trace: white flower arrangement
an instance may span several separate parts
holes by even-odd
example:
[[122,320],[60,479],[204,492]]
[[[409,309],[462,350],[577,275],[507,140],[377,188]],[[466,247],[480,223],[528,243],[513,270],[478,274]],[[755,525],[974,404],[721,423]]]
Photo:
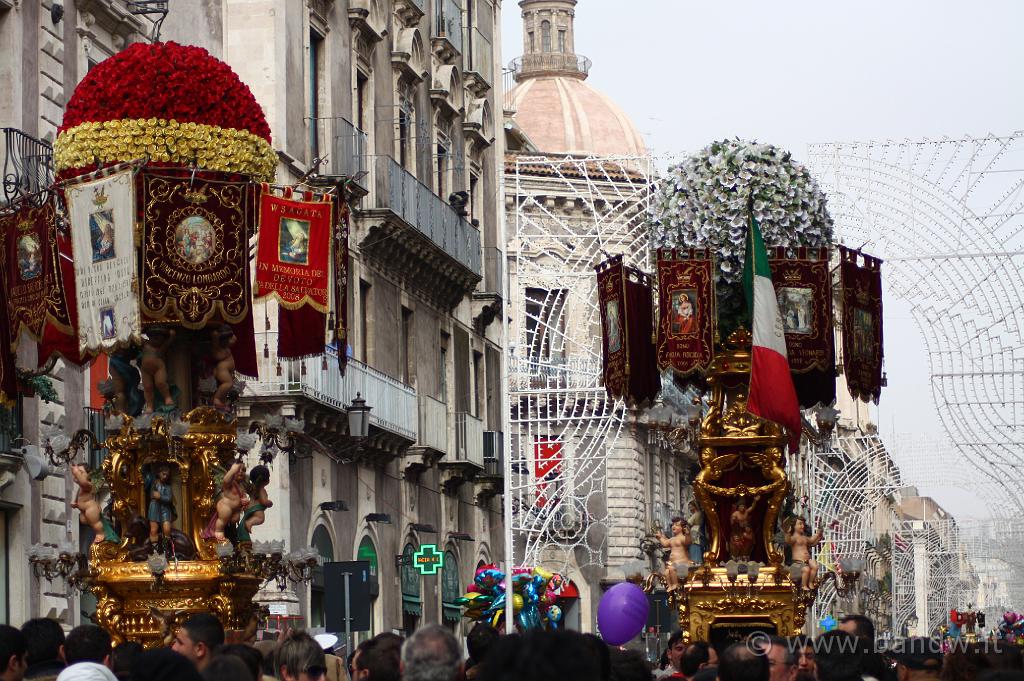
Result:
[[742,312],[743,302],[740,288],[751,197],[753,212],[768,246],[805,247],[828,246],[831,242],[834,224],[827,210],[826,198],[805,166],[793,160],[789,153],[769,144],[758,144],[737,139],[715,142],[678,165],[672,166],[660,181],[652,199],[651,216],[653,242],[656,247],[681,248],[710,248],[718,264],[716,275],[720,323]]

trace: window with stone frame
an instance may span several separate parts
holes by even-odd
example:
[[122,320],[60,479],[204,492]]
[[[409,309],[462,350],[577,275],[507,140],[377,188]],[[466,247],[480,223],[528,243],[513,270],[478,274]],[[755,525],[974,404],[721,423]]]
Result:
[[311,162],[313,158],[321,157],[328,152],[329,140],[326,135],[321,136],[321,125],[326,122],[325,110],[322,104],[326,85],[325,69],[326,49],[326,43],[325,36],[315,28],[310,27],[308,74],[308,90],[309,158]]
[[551,22],[546,20],[541,23],[541,29],[542,51],[546,53],[550,53],[552,48],[551,35]]
[[452,191],[452,174],[454,150],[453,145],[453,123],[451,119],[443,117],[439,114],[436,132],[435,165],[435,190],[439,197],[445,198],[448,192]]
[[412,83],[403,80],[398,87],[398,112],[396,124],[397,159],[402,167],[411,172],[415,173],[415,127],[416,121],[415,98],[415,89]]

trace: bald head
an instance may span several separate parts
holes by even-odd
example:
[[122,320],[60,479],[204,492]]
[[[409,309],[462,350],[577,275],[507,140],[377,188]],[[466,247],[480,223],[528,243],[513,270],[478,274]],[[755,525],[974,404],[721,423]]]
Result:
[[769,681],[769,669],[768,658],[744,644],[737,643],[730,646],[721,654],[718,669],[718,681]]

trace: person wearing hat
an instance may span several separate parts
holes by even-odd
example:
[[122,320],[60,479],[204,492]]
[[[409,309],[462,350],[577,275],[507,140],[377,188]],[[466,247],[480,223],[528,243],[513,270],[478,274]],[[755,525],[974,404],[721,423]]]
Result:
[[345,661],[335,654],[335,647],[340,639],[335,635],[326,633],[322,633],[313,637],[316,642],[321,646],[325,654],[325,665],[327,669],[326,674],[327,681],[349,681],[349,676],[345,667]]
[[921,637],[905,639],[893,651],[892,655],[897,664],[896,669],[898,681],[931,681],[939,678],[942,669],[943,659],[942,646],[940,640]]

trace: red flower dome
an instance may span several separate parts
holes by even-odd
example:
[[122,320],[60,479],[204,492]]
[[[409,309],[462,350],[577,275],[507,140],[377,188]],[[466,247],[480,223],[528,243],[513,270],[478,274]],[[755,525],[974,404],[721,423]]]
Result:
[[77,86],[68,103],[59,133],[84,123],[117,120],[159,119],[245,130],[270,143],[270,130],[263,111],[248,88],[228,65],[212,56],[203,48],[168,42],[154,44],[136,43],[94,67]]

